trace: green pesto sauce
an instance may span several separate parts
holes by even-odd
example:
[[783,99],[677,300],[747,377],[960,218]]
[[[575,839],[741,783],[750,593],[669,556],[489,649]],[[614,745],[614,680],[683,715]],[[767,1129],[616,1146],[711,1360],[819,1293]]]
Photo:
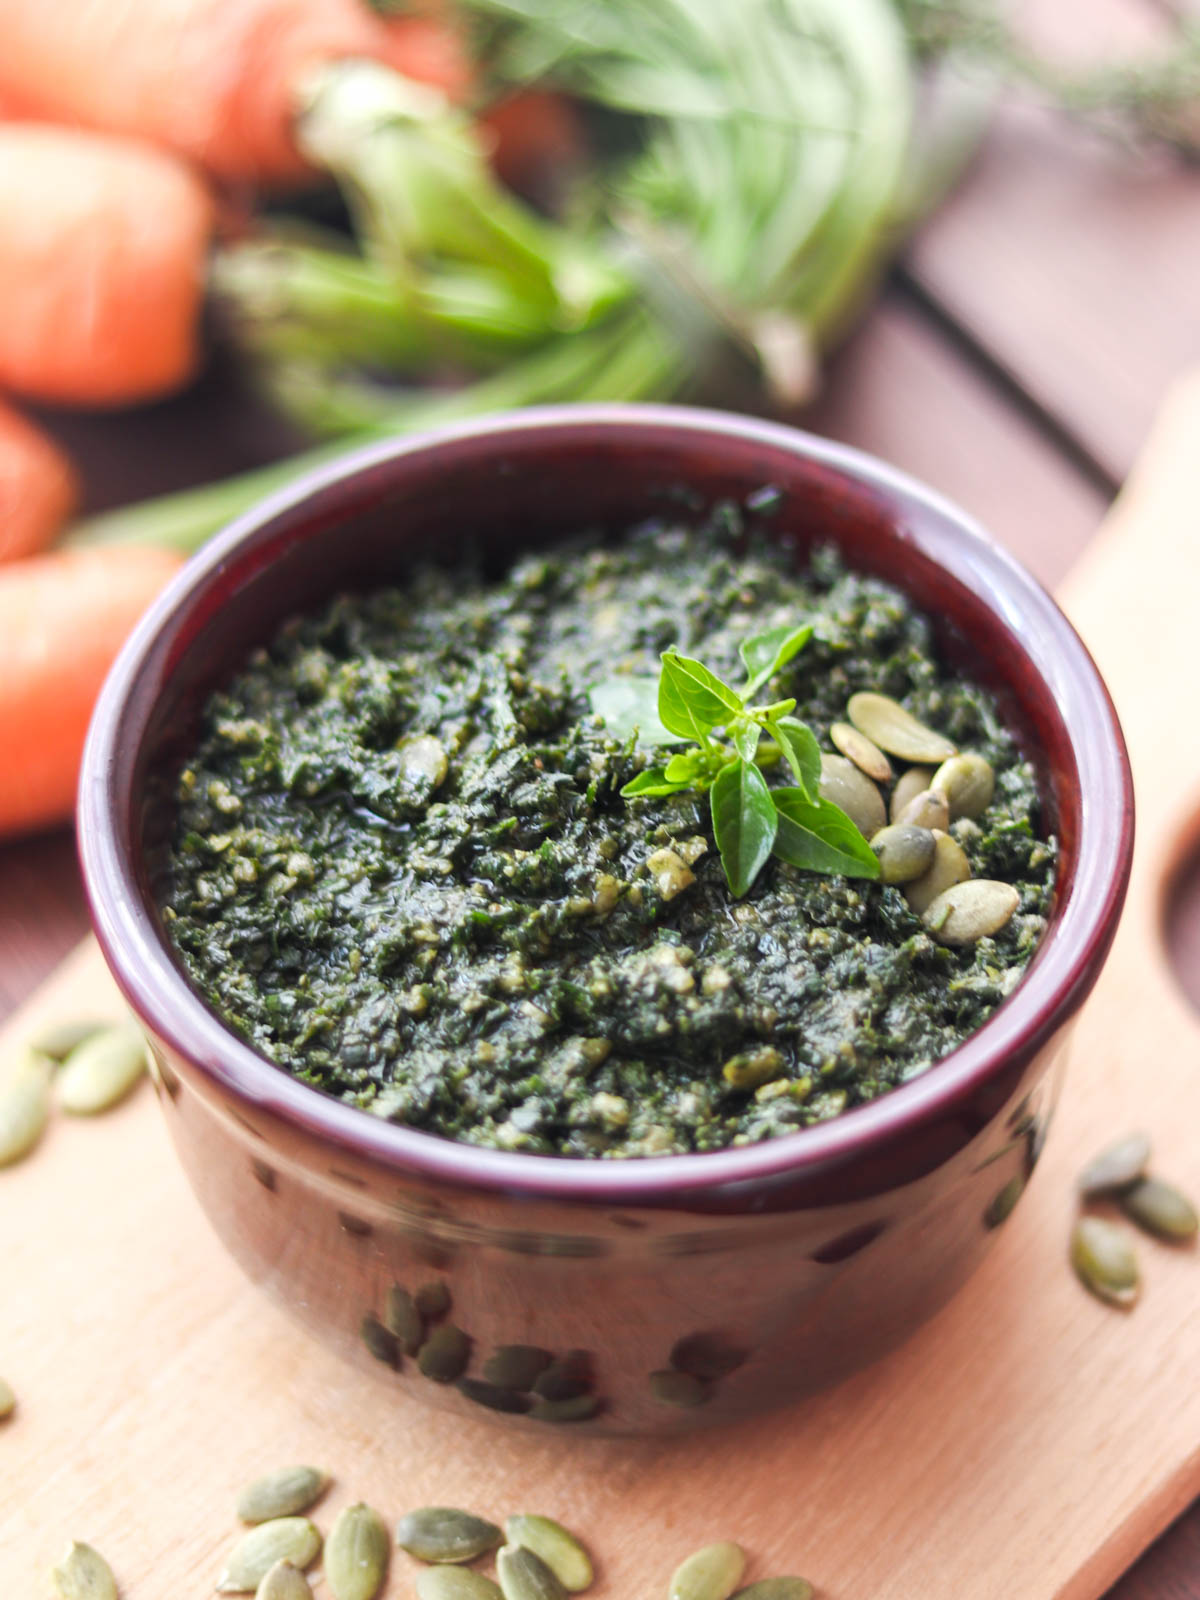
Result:
[[[1036,782],[986,692],[943,671],[931,653],[929,624],[892,587],[846,571],[828,550],[797,576],[785,549],[752,539],[735,554],[736,515],[700,528],[652,524],[611,546],[584,539],[521,559],[502,580],[423,566],[404,587],[337,598],[319,614],[292,620],[208,703],[195,756],[182,773],[164,918],[189,975],[219,1015],[255,1048],[300,1079],[377,1115],[475,1145],[588,1158],[712,1150],[774,1137],[832,1117],[922,1073],[981,1024],[1012,989],[1044,929],[1054,879],[1055,843],[1038,839]],[[713,842],[706,795],[622,801],[618,790],[653,756],[612,739],[589,709],[586,686],[616,673],[658,674],[660,652],[675,645],[738,682],[737,644],[753,631],[809,620],[816,629],[811,644],[768,685],[763,698],[793,697],[823,744],[855,690],[883,691],[997,770],[996,798],[981,819],[952,825],[975,874],[1016,884],[1021,907],[1002,933],[962,950],[938,946],[894,887],[804,873],[772,858],[745,899],[732,900]],[[670,848],[695,877],[668,897],[647,859]],[[733,1089],[721,1069],[736,1057],[745,1069],[758,1088]]]

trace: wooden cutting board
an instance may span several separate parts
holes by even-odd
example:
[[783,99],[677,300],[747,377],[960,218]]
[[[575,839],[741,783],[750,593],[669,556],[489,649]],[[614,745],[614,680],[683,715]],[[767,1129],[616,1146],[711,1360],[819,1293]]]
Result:
[[[0,1367],[20,1395],[18,1411],[0,1430],[0,1597],[42,1595],[45,1570],[72,1537],[106,1551],[127,1600],[176,1600],[206,1594],[234,1535],[233,1497],[247,1478],[277,1464],[311,1460],[337,1477],[316,1518],[327,1529],[340,1505],[365,1498],[390,1520],[419,1503],[459,1504],[497,1518],[514,1509],[550,1513],[587,1535],[599,1559],[598,1600],[655,1600],[681,1556],[718,1536],[738,1539],[751,1555],[750,1576],[801,1571],[831,1600],[1093,1600],[1200,1490],[1200,1253],[1144,1244],[1144,1301],[1129,1316],[1085,1296],[1065,1263],[1075,1171],[1094,1149],[1130,1125],[1148,1127],[1159,1172],[1200,1193],[1200,1026],[1170,977],[1161,929],[1164,882],[1200,829],[1200,747],[1192,688],[1200,597],[1200,377],[1173,393],[1139,469],[1062,597],[1112,688],[1129,737],[1138,787],[1139,842],[1127,911],[1105,975],[1077,1030],[1065,1096],[1036,1178],[984,1267],[952,1304],[898,1353],[829,1394],[781,1416],[676,1443],[515,1438],[491,1424],[449,1420],[342,1366],[251,1287],[221,1250],[186,1186],[149,1090],[96,1123],[56,1119],[35,1156],[0,1176],[5,1283],[0,1315]],[[40,1018],[119,1009],[94,945],[85,944],[0,1036],[0,1055]],[[399,1555],[386,1594],[411,1595],[413,1564]]]

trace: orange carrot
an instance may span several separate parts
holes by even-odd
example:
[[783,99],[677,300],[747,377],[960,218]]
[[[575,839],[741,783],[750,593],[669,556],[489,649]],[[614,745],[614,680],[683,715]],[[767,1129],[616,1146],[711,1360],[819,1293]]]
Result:
[[382,26],[360,0],[0,0],[0,97],[8,87],[42,116],[137,136],[167,146],[227,178],[280,178],[306,170],[292,138],[292,94],[307,66],[345,56],[379,56],[386,46]]
[[77,480],[71,464],[56,444],[17,411],[0,401],[0,563],[34,553],[48,545],[74,507],[77,496]]
[[401,14],[383,20],[384,41],[376,56],[403,75],[438,88],[455,101],[465,100],[474,83],[474,71],[463,37],[449,21],[433,15]]
[[555,198],[555,190],[583,166],[586,158],[586,145],[580,121],[570,102],[557,93],[528,88],[496,102],[480,118],[481,129],[492,139],[491,164],[500,178],[519,193],[539,198]]
[[0,836],[62,823],[71,815],[87,723],[104,676],[133,625],[182,560],[167,551],[141,547],[57,550],[0,567],[0,751]]
[[0,125],[0,386],[46,401],[98,405],[129,403],[177,388],[194,370],[212,206],[201,180],[171,156],[129,140],[28,123],[4,123]]

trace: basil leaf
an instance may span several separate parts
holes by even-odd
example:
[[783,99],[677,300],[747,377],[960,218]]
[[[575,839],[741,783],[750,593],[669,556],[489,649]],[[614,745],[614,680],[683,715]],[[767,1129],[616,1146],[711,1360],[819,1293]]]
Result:
[[687,751],[675,754],[667,764],[665,772],[667,780],[690,786],[698,776],[702,774],[705,765],[702,753],[698,751]]
[[772,794],[758,767],[739,759],[721,768],[712,786],[710,800],[715,837],[730,888],[735,898],[741,898],[749,889],[770,855],[776,838],[778,819]]
[[867,841],[847,815],[833,803],[823,798],[811,801],[800,788],[776,788],[772,793],[778,814],[774,852],[780,859],[802,869],[826,873],[837,873],[850,877],[877,879],[880,871],[878,860]]
[[640,795],[647,796],[663,796],[672,794],[691,786],[690,777],[681,780],[669,778],[666,768],[653,767],[645,770],[621,788],[619,792],[622,798],[629,798]]
[[591,686],[588,691],[593,711],[604,719],[607,731],[617,740],[623,741],[636,735],[642,745],[651,746],[679,743],[680,736],[663,727],[658,715],[658,681],[652,678],[631,676],[609,679]]
[[747,762],[754,762],[762,730],[759,724],[748,718],[740,718],[728,727],[729,734],[740,757]]
[[784,624],[749,637],[738,648],[749,678],[742,692],[747,699],[800,651],[812,636],[812,625],[795,626]]
[[821,755],[817,739],[807,725],[794,718],[786,716],[771,724],[771,730],[780,746],[806,799],[814,803],[819,797],[818,792],[821,773]]
[[657,705],[659,721],[676,735],[701,741],[704,735],[716,726],[725,724],[742,711],[742,698],[698,661],[672,652],[663,655]]

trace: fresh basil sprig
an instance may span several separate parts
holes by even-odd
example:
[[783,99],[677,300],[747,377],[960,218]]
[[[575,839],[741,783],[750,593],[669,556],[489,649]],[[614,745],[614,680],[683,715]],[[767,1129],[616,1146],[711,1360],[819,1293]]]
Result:
[[[782,626],[748,637],[738,648],[748,679],[738,691],[699,661],[672,651],[663,654],[659,679],[629,677],[613,679],[591,686],[591,704],[615,737],[657,747],[689,743],[664,765],[646,768],[621,789],[623,798],[665,796],[686,790],[709,791],[714,834],[730,889],[737,899],[745,895],[772,854],[802,869],[877,879],[879,861],[853,822],[841,809],[820,795],[821,755],[813,730],[793,716],[794,698],[756,706],[751,698],[806,645],[812,633],[811,626]],[[794,786],[769,786],[762,770],[785,760],[795,780]]]

